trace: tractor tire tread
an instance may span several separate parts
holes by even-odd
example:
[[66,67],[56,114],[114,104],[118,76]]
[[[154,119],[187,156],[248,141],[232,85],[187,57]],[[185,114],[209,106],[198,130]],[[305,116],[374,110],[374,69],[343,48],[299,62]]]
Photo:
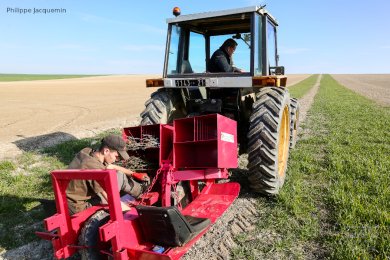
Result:
[[257,99],[253,104],[253,111],[251,116],[249,130],[247,135],[248,141],[248,168],[250,175],[248,178],[251,187],[254,191],[268,195],[273,195],[278,193],[284,182],[284,178],[279,177],[278,172],[278,154],[279,132],[281,117],[283,110],[287,105],[290,111],[290,97],[288,92],[282,88],[268,87],[260,90],[256,95]]
[[299,122],[300,106],[299,101],[295,98],[291,98],[290,101],[290,119],[291,117],[290,124],[291,122],[290,131],[290,149],[293,149],[295,146],[298,138]]
[[79,251],[82,260],[94,260],[101,259],[100,252],[93,246],[96,246],[98,237],[99,235],[98,228],[104,224],[109,221],[109,213],[103,210],[99,210],[94,214],[85,222],[83,227],[81,230],[79,237],[79,245],[90,247],[88,248],[82,249]]
[[156,91],[152,93],[150,99],[145,102],[145,107],[144,111],[140,113],[141,121],[141,125],[159,124],[160,123],[164,124],[169,123],[173,120],[172,115],[175,111],[175,105],[178,101],[177,100],[177,96],[163,88],[161,88]]

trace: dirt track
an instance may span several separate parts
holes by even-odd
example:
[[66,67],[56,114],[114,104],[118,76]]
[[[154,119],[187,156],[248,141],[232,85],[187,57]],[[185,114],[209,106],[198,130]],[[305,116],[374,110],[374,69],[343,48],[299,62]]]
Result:
[[[129,75],[125,76],[107,76],[57,80],[14,82],[0,82],[0,158],[11,158],[25,150],[29,150],[51,145],[64,140],[87,137],[108,129],[129,126],[136,124],[140,113],[143,109],[146,101],[155,88],[146,89],[145,84],[145,78],[160,77],[157,75]],[[289,86],[296,83],[310,75],[289,75]]]

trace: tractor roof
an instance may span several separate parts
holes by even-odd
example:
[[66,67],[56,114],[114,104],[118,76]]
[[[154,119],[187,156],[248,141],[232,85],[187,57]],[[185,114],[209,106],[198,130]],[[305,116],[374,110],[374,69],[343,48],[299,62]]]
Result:
[[[187,21],[199,20],[204,19],[210,19],[214,22],[219,22],[217,17],[233,15],[238,15],[246,13],[257,12],[260,14],[267,14],[270,18],[276,25],[278,24],[275,18],[270,14],[269,14],[267,10],[262,7],[254,6],[250,6],[252,7],[248,7],[217,11],[205,12],[201,13],[185,15],[181,15],[177,17],[167,19],[167,23],[177,23]],[[211,18],[216,18],[214,19]]]

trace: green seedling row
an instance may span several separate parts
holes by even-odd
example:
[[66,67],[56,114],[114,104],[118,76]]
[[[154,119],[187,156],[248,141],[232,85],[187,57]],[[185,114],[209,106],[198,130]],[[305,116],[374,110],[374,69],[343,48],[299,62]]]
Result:
[[[288,168],[288,177],[281,193],[277,198],[258,198],[258,208],[261,213],[255,230],[237,237],[238,246],[234,251],[233,258],[244,259],[387,259],[390,255],[390,109],[378,106],[373,102],[341,86],[330,75],[325,75],[322,79],[320,87],[306,121],[295,149],[291,151]],[[300,92],[306,85],[296,84],[294,91]]]

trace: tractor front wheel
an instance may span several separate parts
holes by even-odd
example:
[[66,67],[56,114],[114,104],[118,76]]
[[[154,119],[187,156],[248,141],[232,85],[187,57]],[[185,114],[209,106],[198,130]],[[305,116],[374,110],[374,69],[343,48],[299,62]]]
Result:
[[278,194],[280,189],[284,183],[287,166],[287,162],[289,154],[290,138],[290,97],[288,92],[282,88],[270,87],[264,87],[256,94],[256,100],[253,105],[252,113],[249,121],[248,144],[248,167],[250,174],[249,178],[250,186],[254,191],[268,195],[273,195]]

